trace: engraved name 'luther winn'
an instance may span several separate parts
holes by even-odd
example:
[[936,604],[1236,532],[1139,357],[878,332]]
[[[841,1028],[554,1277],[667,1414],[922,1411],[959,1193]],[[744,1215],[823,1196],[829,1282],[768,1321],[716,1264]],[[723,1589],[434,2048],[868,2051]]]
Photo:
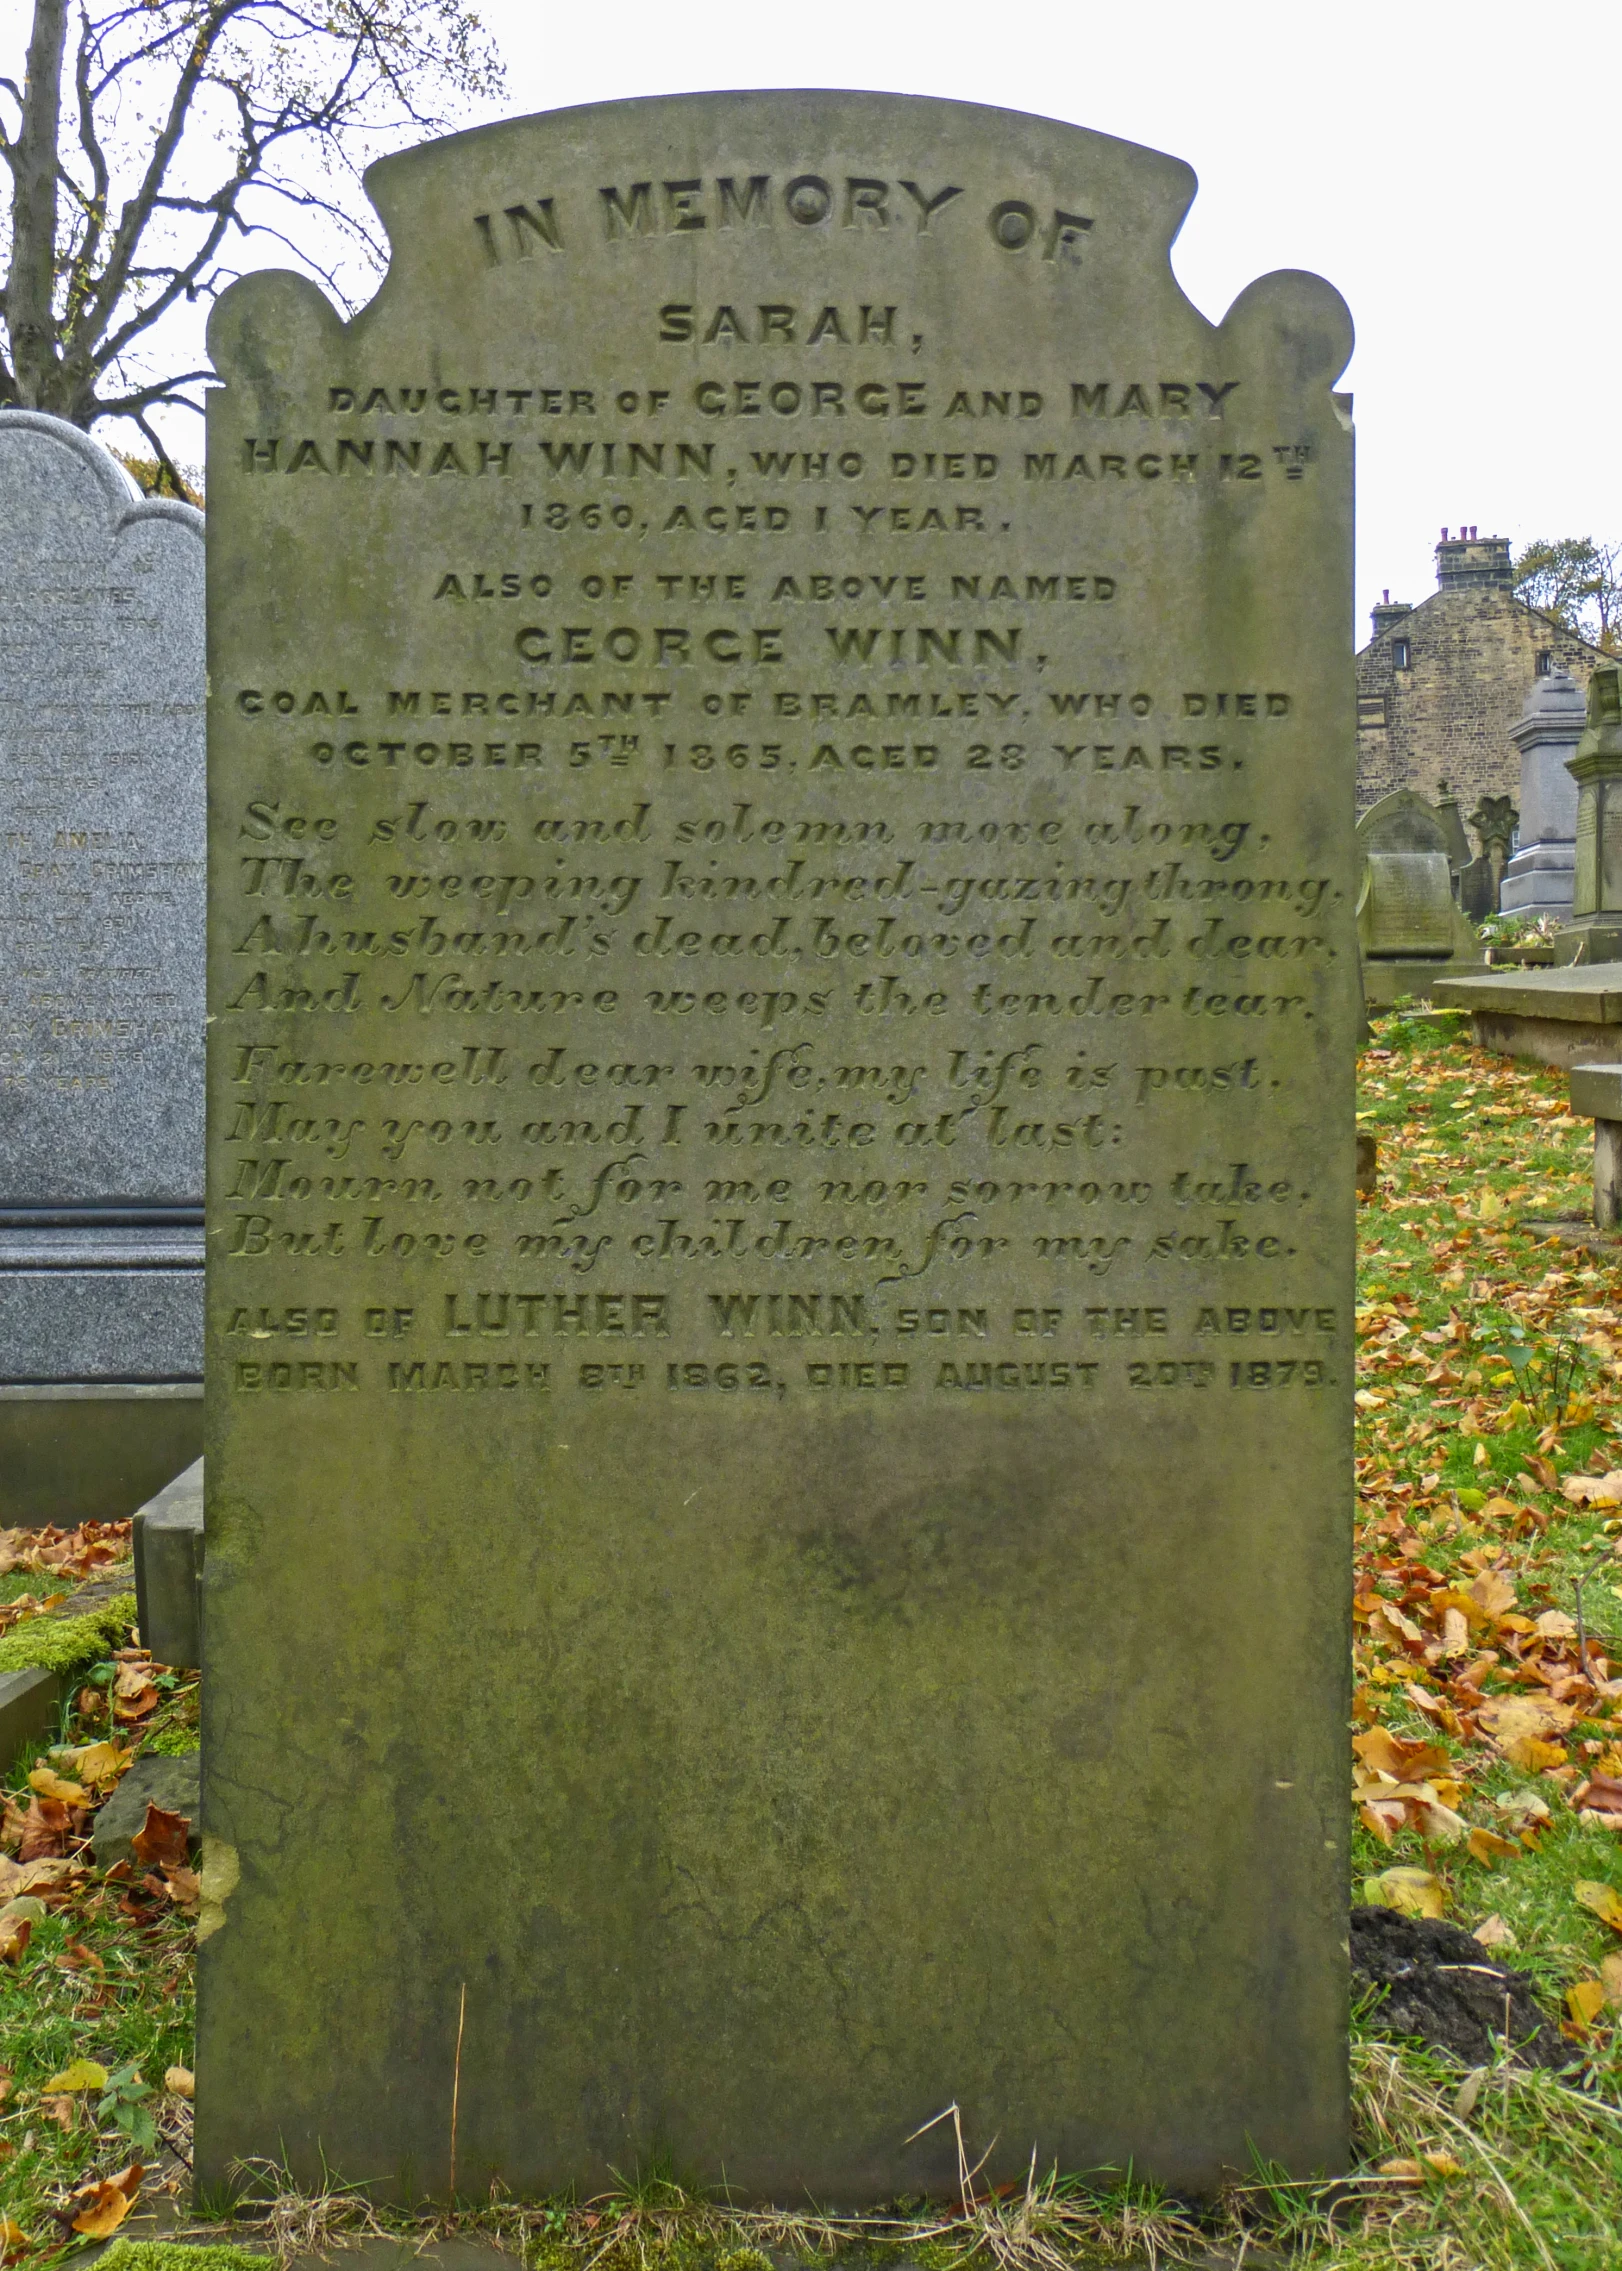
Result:
[[[1177,161],[1055,123],[895,97],[688,97],[517,121],[385,161],[369,176],[394,252],[376,301],[348,323],[305,281],[256,275],[223,297],[212,324],[211,1391],[210,1805],[243,1873],[206,1948],[199,2168],[269,2151],[444,2188],[443,2109],[390,2076],[452,2071],[464,1986],[459,2151],[509,2185],[595,2184],[646,2148],[757,2194],[873,2201],[954,2181],[935,2111],[946,2075],[995,2182],[1022,2181],[1031,2155],[1209,2185],[1258,2149],[1304,2173],[1343,2156],[1340,1562],[1350,1387],[1350,1061],[1357,988],[1348,815],[1349,322],[1319,279],[1264,277],[1214,324],[1179,292],[1167,254],[1193,185]],[[464,1758],[491,1743],[519,1762],[507,1841],[492,1853]],[[314,2007],[362,2058],[340,2098],[308,2048]],[[322,1933],[331,1865],[366,1935]],[[1284,1900],[1296,1924],[1257,1943],[1254,1913]],[[300,1739],[270,1739],[292,1682]]]

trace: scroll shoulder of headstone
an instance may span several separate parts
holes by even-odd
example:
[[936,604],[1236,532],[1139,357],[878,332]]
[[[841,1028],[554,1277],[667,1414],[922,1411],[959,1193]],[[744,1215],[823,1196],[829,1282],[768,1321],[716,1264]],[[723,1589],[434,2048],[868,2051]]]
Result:
[[[393,251],[375,301],[346,321],[305,280],[257,274],[223,295],[210,328],[211,1175],[205,1822],[196,2169],[208,2185],[267,2152],[409,2191],[595,2189],[654,2149],[751,2197],[869,2202],[952,2188],[955,2145],[927,2120],[951,2090],[991,2183],[1110,2162],[1208,2189],[1260,2151],[1306,2176],[1346,2157],[1344,1750],[1353,1322],[1354,776],[1348,312],[1316,276],[1265,275],[1212,323],[1178,287],[1169,252],[1195,183],[1180,161],[1062,124],[932,99],[787,92],[670,98],[513,121],[382,161],[367,175]],[[479,1759],[513,1762],[499,1825]]]

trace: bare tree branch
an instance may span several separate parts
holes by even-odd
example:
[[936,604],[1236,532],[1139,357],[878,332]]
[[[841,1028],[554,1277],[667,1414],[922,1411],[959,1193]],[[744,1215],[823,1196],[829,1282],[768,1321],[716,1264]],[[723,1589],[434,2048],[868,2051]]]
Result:
[[218,5],[210,7],[199,24],[172,91],[167,112],[135,195],[125,204],[112,238],[104,270],[73,332],[73,346],[79,347],[102,334],[125,290],[134,253],[150,221],[154,205],[187,124],[192,105],[217,39],[230,19],[253,0],[218,0]]
[[208,374],[165,370],[185,329],[169,321],[188,302],[209,300],[238,273],[222,256],[225,244],[262,237],[283,248],[342,302],[357,299],[374,281],[386,248],[359,179],[365,165],[401,138],[436,131],[500,85],[500,63],[467,0],[73,0],[71,84],[64,80],[71,0],[33,0],[26,80],[0,76],[0,98],[16,111],[17,127],[0,120],[0,255],[10,259],[0,290],[0,401],[26,401],[88,426],[102,416],[140,420],[156,407],[198,407],[185,392]]
[[71,332],[82,309],[102,240],[110,183],[109,171],[96,126],[94,103],[90,85],[88,45],[81,39],[75,59],[75,92],[78,108],[78,135],[91,171],[91,194],[85,201],[86,227],[74,249],[63,315],[66,327]]
[[61,80],[68,0],[36,0],[29,50],[13,191],[10,268],[5,285],[7,328],[16,384],[25,407],[39,407],[48,389],[48,376],[59,360],[53,307],[58,213],[57,186]]
[[186,485],[162,441],[143,413],[135,414],[134,422],[153,450],[158,469],[158,478],[154,486],[154,493],[162,493],[164,476],[167,476],[171,494],[178,498],[186,497]]

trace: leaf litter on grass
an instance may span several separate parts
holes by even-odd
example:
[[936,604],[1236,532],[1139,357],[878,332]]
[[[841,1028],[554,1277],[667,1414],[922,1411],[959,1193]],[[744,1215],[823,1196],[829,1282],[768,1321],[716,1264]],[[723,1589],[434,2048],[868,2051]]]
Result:
[[[1565,2073],[1522,2067],[1501,2053],[1469,2070],[1410,2042],[1381,2038],[1377,2006],[1353,2030],[1354,2176],[1323,2186],[1258,2165],[1215,2203],[1170,2202],[1121,2175],[1041,2176],[999,2198],[974,2192],[933,2212],[849,2219],[737,2209],[674,2184],[630,2184],[593,2202],[468,2202],[414,2221],[378,2208],[356,2187],[312,2200],[269,2171],[245,2221],[281,2256],[365,2232],[486,2233],[540,2271],[652,2271],[652,2266],[837,2255],[1047,2271],[1066,2263],[1289,2257],[1327,2271],[1609,2271],[1622,2257],[1622,1951],[1612,1901],[1622,1913],[1622,1245],[1593,1253],[1529,1234],[1521,1224],[1582,1214],[1589,1198],[1589,1127],[1566,1112],[1564,1075],[1475,1053],[1400,1015],[1381,1022],[1361,1067],[1359,1127],[1379,1137],[1379,1179],[1360,1216],[1354,1718],[1348,1757],[1356,1893],[1421,1917],[1443,1916],[1531,1974],[1571,2053]],[[0,2134],[33,2133],[33,2166],[0,2162],[0,2213],[34,2234],[18,2261],[47,2263],[76,2192],[113,2183],[132,2166],[129,2128],[59,2128],[43,2108],[100,2106],[107,2094],[45,2090],[79,2059],[164,2084],[125,2108],[126,2124],[159,2102],[164,2133],[190,2111],[190,1928],[167,1875],[188,1867],[169,1826],[148,1816],[151,1857],[99,1879],[78,1859],[95,1806],[176,1708],[138,1650],[124,1650],[80,1694],[93,1711],[41,1765],[86,1798],[19,1781],[6,1816],[13,1853],[32,1807],[63,1806],[72,1818],[63,1853],[33,1862],[52,1946],[25,1952],[16,1984],[52,2001],[53,2049],[10,2060],[22,2078],[0,2106]],[[107,1985],[61,1966],[69,1937],[131,1967],[116,1992],[144,2041],[113,2040]]]
[[[31,1744],[0,1789],[0,2036],[6,2063],[0,2095],[0,2239],[7,2264],[47,2267],[69,2249],[108,2239],[155,2187],[175,2193],[185,2175],[190,2103],[155,2078],[190,2066],[192,1937],[186,1901],[176,1894],[173,1817],[161,1818],[149,1881],[96,1869],[87,1841],[96,1813],[134,1761],[144,1736],[178,1709],[176,1677],[131,1644],[85,1673],[55,1739]],[[129,1554],[129,1525],[85,1524],[78,1531],[0,1532],[0,1570],[50,1569],[75,1579],[106,1574]],[[114,1732],[121,1677],[126,1695],[142,1707]],[[14,1599],[8,1620],[13,1629],[33,1611]]]

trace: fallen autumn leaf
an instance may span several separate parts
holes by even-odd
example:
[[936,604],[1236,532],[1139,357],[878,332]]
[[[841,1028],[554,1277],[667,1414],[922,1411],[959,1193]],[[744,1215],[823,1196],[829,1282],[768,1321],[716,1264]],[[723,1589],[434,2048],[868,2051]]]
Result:
[[71,2229],[91,2239],[108,2239],[124,2221],[139,2194],[144,2169],[138,2162],[110,2178],[83,2185],[71,2195],[70,2204],[81,2203],[80,2211],[72,2220]]
[[1611,1885],[1592,1880],[1580,1880],[1573,1887],[1573,1898],[1618,1932],[1622,1932],[1622,1898]]
[[40,2085],[45,2093],[75,2093],[93,2090],[105,2090],[108,2080],[108,2070],[96,2061],[83,2058],[74,2061],[65,2069]]

